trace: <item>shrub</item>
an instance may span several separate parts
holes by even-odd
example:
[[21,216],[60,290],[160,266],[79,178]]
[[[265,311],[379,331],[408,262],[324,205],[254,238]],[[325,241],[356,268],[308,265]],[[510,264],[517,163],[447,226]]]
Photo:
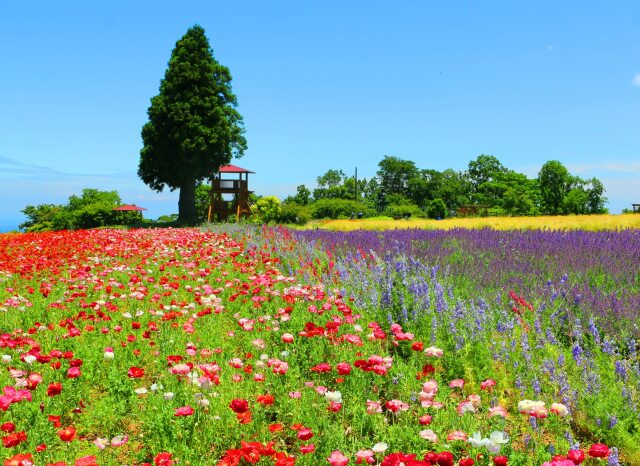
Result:
[[287,204],[282,204],[278,215],[276,219],[279,223],[303,225],[311,219],[310,209],[305,206],[294,203],[289,203]]
[[389,216],[395,219],[414,217],[418,217],[424,214],[421,209],[417,206],[413,204],[401,204],[399,205],[392,205],[388,206],[385,210],[385,215]]
[[441,198],[436,198],[430,202],[427,208],[427,214],[429,218],[436,219],[442,219],[446,217],[447,210],[446,205]]
[[279,215],[281,206],[280,201],[276,196],[265,196],[256,201],[251,207],[252,213],[252,221],[259,223],[267,223],[277,220]]
[[311,216],[315,219],[329,218],[333,219],[342,218],[348,218],[354,216],[360,216],[357,214],[362,213],[365,217],[371,215],[371,210],[365,205],[355,201],[343,199],[321,199],[311,205]]

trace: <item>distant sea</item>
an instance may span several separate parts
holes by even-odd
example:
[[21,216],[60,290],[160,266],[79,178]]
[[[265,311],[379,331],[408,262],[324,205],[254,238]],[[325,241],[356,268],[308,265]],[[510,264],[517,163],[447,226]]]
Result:
[[18,229],[19,223],[15,223],[5,222],[0,221],[0,233],[3,233],[11,231],[18,231]]

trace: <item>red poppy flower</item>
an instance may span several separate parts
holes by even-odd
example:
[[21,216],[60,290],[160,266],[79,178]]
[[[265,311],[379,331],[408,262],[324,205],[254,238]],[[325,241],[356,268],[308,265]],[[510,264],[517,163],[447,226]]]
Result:
[[15,424],[11,422],[6,422],[1,425],[0,426],[0,431],[6,432],[7,433],[11,433],[15,431]]
[[261,404],[266,406],[271,405],[274,403],[274,396],[269,394],[264,394],[266,395],[258,395],[257,398],[257,402]]
[[269,431],[272,433],[274,433],[282,430],[283,429],[283,425],[278,423],[274,423],[269,425]]
[[3,443],[6,448],[10,448],[18,445],[23,442],[27,440],[26,432],[22,431],[16,433],[12,433],[2,438]]
[[57,395],[61,393],[62,389],[62,384],[58,382],[54,382],[56,383],[51,383],[48,387],[47,392],[47,396],[52,397]]
[[28,453],[26,454],[17,454],[8,459],[4,461],[4,466],[24,466],[33,464],[33,459],[32,454]]
[[447,451],[443,451],[443,452],[438,453],[437,460],[437,464],[441,466],[453,466],[454,462],[454,458],[452,453]]
[[248,401],[244,399],[233,399],[229,406],[234,412],[239,414],[247,412],[249,408],[248,403]]
[[135,367],[136,366],[129,368],[127,375],[131,378],[140,378],[144,376],[144,370],[143,368]]
[[593,444],[590,449],[589,448],[588,454],[593,457],[604,458],[608,457],[609,453],[609,449],[607,445],[603,444]]
[[164,452],[157,454],[154,459],[154,462],[155,466],[171,466],[175,463],[174,462],[171,458],[172,458],[172,454],[167,452]]
[[79,458],[75,461],[75,465],[73,466],[98,466],[97,460],[95,456],[91,455],[92,456],[87,456]]
[[72,426],[71,426],[61,429],[57,432],[60,439],[64,442],[70,442],[75,438],[76,434],[76,429]]
[[585,459],[585,455],[584,451],[583,451],[579,449],[575,450],[570,450],[567,454],[567,459],[571,461],[576,465],[577,465],[581,464],[584,460]]
[[493,458],[493,462],[495,466],[507,466],[508,462],[508,458],[505,456],[501,455]]

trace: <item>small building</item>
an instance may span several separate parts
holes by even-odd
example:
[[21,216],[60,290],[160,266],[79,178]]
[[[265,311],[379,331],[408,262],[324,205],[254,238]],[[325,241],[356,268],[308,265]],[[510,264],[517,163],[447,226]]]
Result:
[[[231,216],[235,215],[237,221],[241,218],[250,216],[250,208],[249,195],[253,192],[248,190],[248,175],[256,173],[249,170],[233,165],[226,165],[221,167],[212,180],[211,191],[210,190],[211,200],[208,215],[208,221],[227,221]],[[234,177],[235,173],[239,176]]]
[[636,213],[640,213],[640,204],[637,204],[633,203],[632,206],[633,212]]

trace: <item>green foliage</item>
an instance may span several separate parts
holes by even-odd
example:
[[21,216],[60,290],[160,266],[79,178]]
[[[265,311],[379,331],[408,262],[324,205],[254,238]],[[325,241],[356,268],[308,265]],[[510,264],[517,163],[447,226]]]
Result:
[[22,211],[27,217],[27,221],[21,224],[20,228],[28,232],[86,229],[118,225],[128,225],[139,221],[139,214],[135,212],[114,211],[113,209],[122,204],[119,194],[115,191],[101,191],[96,189],[88,188],[83,190],[81,196],[73,195],[69,197],[68,204],[64,206],[60,205],[44,204],[36,206],[27,206]]
[[170,214],[168,215],[163,215],[158,217],[157,222],[160,223],[172,223],[177,221],[178,219],[178,214]]
[[[431,218],[441,218],[464,207],[466,212],[476,215],[481,214],[521,216],[547,214],[579,214],[606,213],[604,187],[598,179],[583,180],[570,174],[566,168],[556,161],[547,162],[542,168],[537,179],[530,179],[526,175],[504,167],[498,159],[491,155],[482,154],[470,162],[466,173],[450,169],[442,171],[431,169],[418,169],[414,162],[387,155],[379,162],[377,176],[369,180],[358,180],[357,188],[355,178],[346,176],[342,170],[332,169],[317,178],[318,186],[313,192],[313,199],[308,198],[308,189],[303,185],[298,186],[298,193],[286,199],[285,203],[294,203],[300,205],[311,205],[312,218],[326,218],[349,217],[354,213],[342,203],[324,202],[315,207],[317,201],[361,199],[368,209],[397,218],[409,215],[419,215],[420,210],[428,212],[432,208]],[[398,208],[403,205],[411,205],[415,208]]]
[[207,184],[201,183],[196,187],[195,199],[196,205],[196,222],[201,223],[207,221],[208,215],[208,210],[210,206],[211,198],[210,196],[211,186]]
[[365,204],[356,202],[351,200],[341,199],[322,199],[315,202],[311,205],[311,216],[315,219],[329,218],[333,219],[340,218],[348,218],[361,213],[365,216],[369,216],[372,212]]
[[429,218],[436,219],[444,219],[447,215],[447,207],[445,203],[440,197],[431,201],[430,202],[427,209],[427,214]]
[[37,206],[27,205],[22,211],[28,219],[20,225],[19,228],[27,232],[31,232],[50,231],[54,229],[54,218],[63,210],[63,206],[50,204],[42,204]]
[[303,225],[311,219],[311,213],[309,208],[305,206],[293,203],[283,203],[280,208],[278,215],[276,219],[278,223]]
[[413,161],[404,160],[394,156],[385,155],[382,161],[378,162],[379,169],[377,173],[380,183],[380,187],[385,196],[392,194],[399,194],[407,196],[409,193],[409,180],[417,176],[419,172]]
[[388,206],[385,210],[385,215],[389,216],[395,219],[424,216],[424,212],[417,206],[413,204],[404,204],[393,204]]
[[251,207],[252,213],[252,221],[259,223],[267,223],[277,220],[279,216],[281,207],[279,199],[275,196],[266,196],[261,198]]
[[554,214],[558,214],[562,213],[562,206],[565,197],[571,189],[571,176],[567,169],[558,161],[553,160],[545,163],[542,167],[538,175],[538,183],[540,188],[542,200],[542,208],[545,213]]
[[288,201],[298,205],[305,206],[309,204],[310,200],[311,193],[309,189],[303,184],[296,187],[296,191],[297,189],[296,195],[288,198],[284,201]]
[[196,183],[214,175],[220,166],[228,164],[232,157],[241,157],[247,147],[244,135],[243,119],[236,109],[237,100],[231,89],[231,75],[229,69],[221,65],[216,61],[203,28],[195,25],[176,43],[158,95],[152,98],[148,113],[149,120],[142,128],[143,146],[137,175],[154,190],[161,191],[167,186],[172,190],[180,189],[179,216],[182,221],[196,222],[198,215],[196,208]]
[[[471,183],[471,188],[473,193],[479,192],[482,185],[493,181],[500,175],[508,171],[497,158],[491,155],[481,154],[473,161],[469,161],[467,175]],[[479,203],[484,203],[481,201],[475,200]]]

